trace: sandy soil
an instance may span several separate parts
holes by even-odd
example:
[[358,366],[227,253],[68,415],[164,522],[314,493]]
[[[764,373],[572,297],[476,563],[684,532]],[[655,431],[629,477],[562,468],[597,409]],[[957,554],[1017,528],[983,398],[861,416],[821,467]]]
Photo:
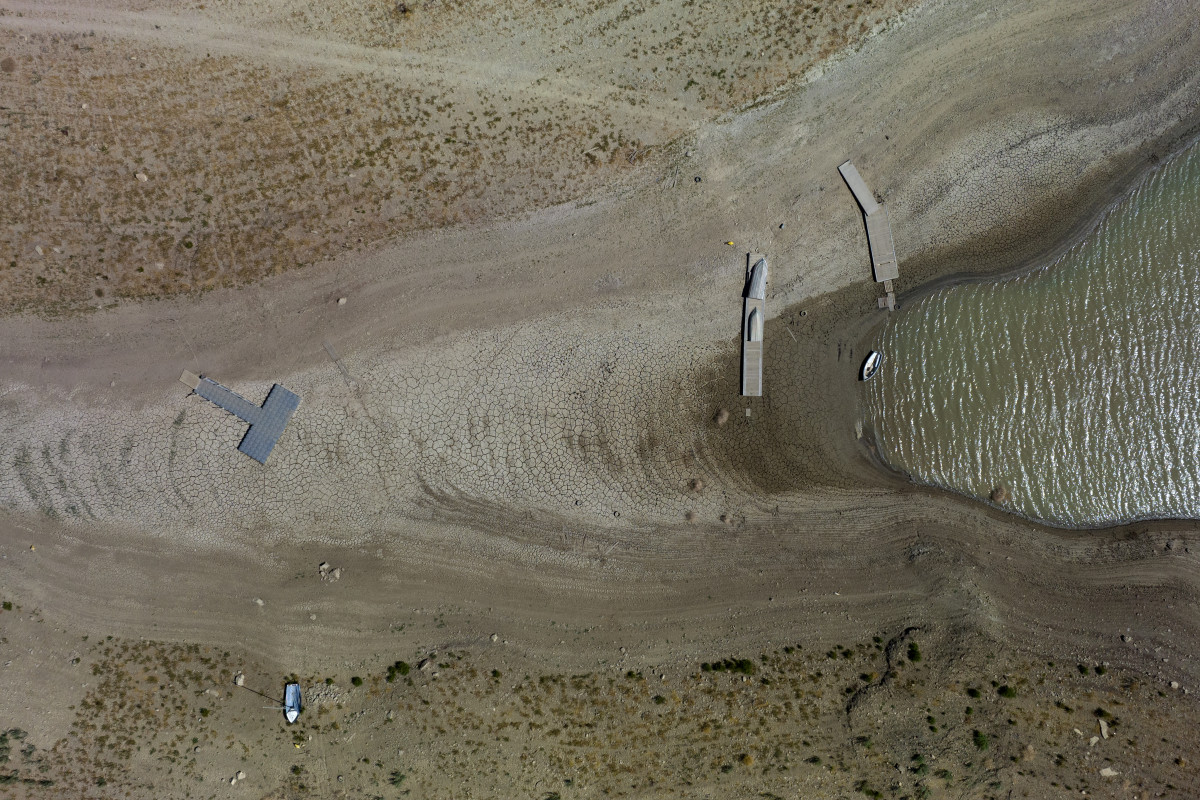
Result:
[[[0,321],[0,777],[15,797],[1112,797],[1195,796],[1197,529],[1188,523],[1150,524],[1102,532],[1049,531],[968,501],[904,484],[878,467],[860,438],[856,346],[880,319],[858,209],[835,171],[848,156],[890,206],[901,267],[900,295],[957,274],[1014,270],[1067,244],[1150,165],[1193,139],[1200,27],[1186,6],[1167,3],[931,3],[818,13],[811,53],[784,59],[773,34],[746,57],[728,43],[771,27],[770,7],[734,25],[722,4],[489,5],[477,13],[411,3],[411,15],[381,3],[329,15],[308,3],[209,4],[184,11],[147,5],[4,4],[0,46],[16,54],[0,79],[20,88],[21,108],[5,103],[10,142],[71,139],[32,110],[114,102],[112,91],[159,105],[114,117],[105,135],[130,151],[87,164],[47,210],[10,148],[3,172],[18,199],[3,212],[10,308],[95,309],[82,315],[11,313]],[[442,216],[416,201],[382,222],[380,199],[406,179],[393,161],[346,168],[357,136],[331,119],[347,87],[391,98],[410,68],[478,117],[495,87],[514,93],[496,113],[516,117],[532,95],[586,126],[614,125],[602,163],[566,165],[596,134],[568,140],[560,154],[525,120],[531,136],[470,149],[487,167],[447,159],[433,182],[514,176],[473,210]],[[234,451],[241,428],[174,379],[184,368],[212,376],[258,401],[274,380],[302,395],[302,405],[265,469]],[[186,173],[132,175],[158,119],[181,120],[220,94],[234,116],[265,127],[219,135],[197,125],[182,149],[206,139],[229,171],[209,204],[201,154]],[[766,396],[737,397],[739,295],[746,251],[771,256]],[[179,251],[215,252],[219,238],[199,239],[197,209],[258,208],[229,275]],[[309,689],[309,710],[295,727],[249,689],[276,698],[289,674]],[[85,73],[48,71],[38,59],[103,58],[91,101],[72,83]],[[162,217],[78,227],[73,202]],[[251,75],[298,89],[197,94],[197,81],[227,88]],[[677,88],[699,65],[716,62],[701,99]],[[264,278],[265,253],[312,265]],[[281,166],[311,134],[311,167]],[[374,135],[420,121],[387,117]],[[663,44],[687,20],[695,37]]]

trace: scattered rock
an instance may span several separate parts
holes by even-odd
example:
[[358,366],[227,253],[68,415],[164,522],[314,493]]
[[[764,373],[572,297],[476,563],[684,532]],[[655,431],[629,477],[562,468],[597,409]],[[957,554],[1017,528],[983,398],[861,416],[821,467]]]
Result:
[[142,172],[138,172],[136,175],[137,180],[141,182],[147,182],[149,178],[146,174]]
[[991,491],[990,498],[995,504],[1007,504],[1011,498],[1008,488],[1003,484],[999,484]]
[[314,621],[317,619],[317,615],[314,613],[310,613],[309,617],[310,621]]
[[705,486],[704,480],[697,478],[691,480],[689,484],[691,491],[695,492],[699,492],[703,490]]
[[1122,642],[1127,643],[1132,642],[1132,636],[1124,633],[1121,637]]
[[323,578],[330,571],[331,567],[328,562],[323,562],[318,566],[319,573]]
[[253,601],[256,605],[260,607],[264,606],[264,601],[260,598],[257,597],[253,599]]
[[1089,747],[1093,747],[1100,741],[1100,737],[1096,736],[1092,736],[1089,740]]
[[236,785],[236,784],[238,780],[236,776],[232,776],[229,781],[230,785]]
[[432,665],[432,659],[428,658],[423,658],[418,663],[418,669],[422,671],[429,669]]
[[246,774],[242,771],[239,770],[235,776],[237,780],[241,781],[246,779]]
[[334,569],[330,574],[330,581],[336,581],[340,579],[341,575],[341,567]]
[[386,721],[393,721],[395,716],[393,710],[389,710],[385,717]]
[[1102,719],[1098,720],[1100,730],[1102,737],[1106,740],[1109,738],[1108,725],[1106,721]]
[[1035,757],[1035,751],[1032,744],[1027,744],[1024,749],[1022,755],[1022,760],[1027,762],[1032,761]]
[[727,422],[729,418],[729,412],[725,409],[720,409],[717,413],[714,419],[718,426],[724,426]]
[[1121,774],[1117,771],[1109,767],[1105,767],[1100,770],[1100,775],[1103,777],[1109,778],[1117,776]]
[[346,304],[347,302],[347,298],[345,297],[340,297],[337,301],[337,305],[342,306]]
[[490,641],[494,643],[498,641],[498,634],[493,633],[490,637]]
[[43,248],[39,245],[38,245],[34,247],[36,254],[39,256],[43,256],[44,254]]
[[245,686],[245,678],[244,673],[238,672],[234,678],[234,684],[238,686]]
[[689,510],[689,511],[685,513],[684,518],[689,524],[695,521],[697,517],[697,513],[693,510]]
[[731,515],[727,514],[722,514],[719,519],[723,524],[729,524],[733,521]]
[[1178,681],[1176,681],[1172,680],[1169,685],[1171,689],[1175,690],[1179,689],[1180,685]]

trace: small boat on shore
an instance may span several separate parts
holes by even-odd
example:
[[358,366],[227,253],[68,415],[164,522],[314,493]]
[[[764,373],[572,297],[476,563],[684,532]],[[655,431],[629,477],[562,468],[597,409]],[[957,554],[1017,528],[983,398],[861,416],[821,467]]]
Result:
[[882,354],[877,351],[871,350],[862,365],[860,376],[860,380],[865,381],[870,380],[877,372],[884,360]]
[[302,709],[302,701],[299,683],[288,683],[285,688],[285,697],[284,704],[285,716],[289,724],[294,723],[298,718]]

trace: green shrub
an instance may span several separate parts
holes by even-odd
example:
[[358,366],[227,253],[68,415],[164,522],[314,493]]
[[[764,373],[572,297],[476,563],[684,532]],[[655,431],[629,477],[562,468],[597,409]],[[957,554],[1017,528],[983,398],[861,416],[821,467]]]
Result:
[[352,676],[351,681],[352,685],[356,687],[361,687],[363,684],[363,679],[358,676]]
[[973,731],[973,744],[980,750],[987,750],[989,746],[989,741],[987,736],[977,729]]
[[1016,690],[1006,684],[999,687],[998,693],[1001,697],[1008,698],[1012,698],[1016,696]]

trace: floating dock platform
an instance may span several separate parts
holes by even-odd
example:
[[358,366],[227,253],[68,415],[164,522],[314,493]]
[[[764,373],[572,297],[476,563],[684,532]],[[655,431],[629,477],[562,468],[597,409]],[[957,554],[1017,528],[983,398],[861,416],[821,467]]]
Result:
[[765,287],[768,275],[768,267],[765,254],[750,253],[747,258],[746,281],[743,296],[744,300],[742,334],[742,372],[741,395],[746,396],[761,396],[763,377],[763,335],[765,324]]
[[850,160],[837,167],[854,196],[864,215],[875,282],[883,283],[886,296],[880,299],[880,308],[895,309],[895,298],[892,282],[899,277],[893,236],[886,204],[879,204]]
[[196,394],[247,423],[249,427],[238,446],[239,451],[264,465],[299,404],[299,397],[281,385],[273,385],[261,407],[216,382],[185,371],[179,379]]

